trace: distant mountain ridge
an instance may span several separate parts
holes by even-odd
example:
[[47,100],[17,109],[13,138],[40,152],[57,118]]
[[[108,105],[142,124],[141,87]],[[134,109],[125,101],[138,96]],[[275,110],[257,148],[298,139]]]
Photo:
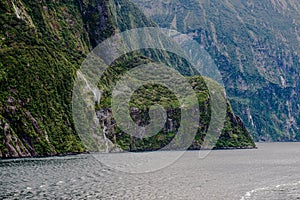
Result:
[[215,0],[185,0],[155,1],[133,0],[144,12],[148,16],[160,26],[166,28],[172,28],[189,35],[205,47],[215,61],[223,75],[223,80],[234,111],[243,119],[257,141],[300,141],[300,107],[299,103],[300,93],[300,16],[300,0],[267,0],[263,1],[257,0],[227,0],[223,1]]

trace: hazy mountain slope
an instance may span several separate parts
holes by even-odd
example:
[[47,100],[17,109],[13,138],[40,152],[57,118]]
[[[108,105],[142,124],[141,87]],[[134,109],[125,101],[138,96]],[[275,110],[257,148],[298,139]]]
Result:
[[162,27],[171,28],[190,35],[208,50],[222,72],[228,95],[230,96],[234,111],[241,116],[257,140],[289,141],[300,140],[299,95],[299,71],[300,37],[299,33],[300,23],[300,2],[296,0],[228,0],[224,1],[214,0],[191,0],[149,1],[134,0],[146,14]]
[[[83,152],[85,149],[75,131],[71,110],[71,105],[73,82],[76,73],[88,52],[100,42],[116,32],[136,27],[153,26],[155,25],[135,8],[133,4],[126,1],[69,0],[61,1],[17,0],[5,0],[0,2],[0,84],[0,157],[38,156],[77,152]],[[167,60],[166,53],[154,50],[154,59],[161,60]],[[252,139],[248,137],[243,145],[253,145]],[[249,134],[241,122],[240,124],[243,134]],[[241,134],[237,130],[232,133]],[[120,14],[117,18],[115,13]],[[173,59],[171,63],[177,60]]]

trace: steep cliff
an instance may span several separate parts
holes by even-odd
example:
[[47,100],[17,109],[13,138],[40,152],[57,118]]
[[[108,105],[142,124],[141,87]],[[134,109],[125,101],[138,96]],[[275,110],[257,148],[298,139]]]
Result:
[[[131,108],[130,110],[132,119],[140,126],[144,126],[148,124],[150,119],[149,112],[149,107],[158,103],[166,109],[166,122],[161,130],[156,134],[152,136],[140,138],[129,135],[122,131],[117,125],[113,115],[111,107],[106,103],[110,101],[111,95],[103,97],[104,99],[103,103],[99,105],[97,112],[101,123],[101,128],[105,131],[108,138],[116,145],[127,151],[150,151],[162,149],[164,147],[173,139],[178,132],[181,123],[180,118],[181,114],[178,101],[174,94],[166,88],[162,86],[153,84],[155,85],[147,85],[135,92],[131,99],[130,104]],[[253,148],[255,145],[249,132],[240,118],[234,114],[228,101],[227,104],[226,118],[222,132],[214,148]],[[206,85],[206,81],[211,81],[211,79],[206,78],[205,82],[201,76],[186,77],[188,81],[192,86],[197,95],[199,106],[200,114],[198,130],[192,143],[189,148],[191,150],[200,150],[203,144],[204,139],[207,135],[208,127],[211,126],[211,100],[209,91]],[[176,147],[169,146],[169,148],[174,150]],[[213,81],[215,85],[219,84]],[[141,134],[146,134],[142,132]]]
[[[1,26],[0,33],[0,100],[1,104],[0,111],[0,157],[44,156],[69,153],[84,152],[85,148],[76,133],[72,116],[72,110],[71,106],[73,83],[76,73],[88,52],[99,43],[115,33],[137,27],[154,26],[156,25],[147,18],[132,3],[125,1],[87,0],[46,1],[34,0],[5,0],[0,2],[0,22]],[[246,142],[232,143],[233,145],[244,146],[254,145],[247,131],[237,117],[230,113],[228,123],[233,124],[240,132],[234,128],[227,132],[226,140],[236,135]],[[170,65],[179,62],[178,66],[188,65],[178,58],[168,59],[170,54],[160,51],[152,51],[134,52],[139,59],[146,55],[151,56],[152,60],[164,61]],[[122,67],[122,63],[116,64]],[[223,142],[220,146],[227,144]],[[242,135],[247,135],[244,139]]]
[[134,0],[147,15],[162,27],[175,29],[191,36],[205,47],[221,70],[226,88],[235,112],[240,115],[257,140],[264,141],[299,141],[300,137],[299,98],[299,51],[300,39],[299,35],[300,21],[300,5],[298,0],[267,0],[263,1],[257,0],[240,0],[236,1],[228,0],[224,1],[214,0],[188,0],[154,1]]
[[6,0],[0,2],[1,15],[0,44],[1,81],[0,88],[0,97],[1,104],[0,111],[1,127],[0,125],[1,135],[0,150],[3,157],[50,155],[71,152],[83,152],[84,149],[74,131],[71,114],[72,79],[89,48],[88,37],[84,28],[79,4],[75,1],[34,1]]

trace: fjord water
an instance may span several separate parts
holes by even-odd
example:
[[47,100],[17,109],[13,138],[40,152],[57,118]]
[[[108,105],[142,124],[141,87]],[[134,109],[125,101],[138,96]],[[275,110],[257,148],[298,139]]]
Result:
[[119,172],[104,166],[91,155],[81,155],[62,157],[4,160],[0,160],[0,199],[125,199],[197,199],[220,200],[218,199],[239,200],[256,199],[281,200],[300,199],[300,143],[266,143],[257,145],[259,149],[245,150],[221,150],[213,151],[204,159],[198,159],[199,151],[188,151],[172,165],[156,172],[140,174],[130,174]]

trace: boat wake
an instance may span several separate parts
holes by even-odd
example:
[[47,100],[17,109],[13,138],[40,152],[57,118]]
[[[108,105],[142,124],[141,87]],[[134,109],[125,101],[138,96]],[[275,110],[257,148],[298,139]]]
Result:
[[247,192],[240,200],[257,200],[266,199],[270,200],[274,199],[279,200],[277,199],[286,200],[293,200],[300,199],[300,181],[299,181],[295,183],[282,184],[271,187],[268,187],[258,188]]

